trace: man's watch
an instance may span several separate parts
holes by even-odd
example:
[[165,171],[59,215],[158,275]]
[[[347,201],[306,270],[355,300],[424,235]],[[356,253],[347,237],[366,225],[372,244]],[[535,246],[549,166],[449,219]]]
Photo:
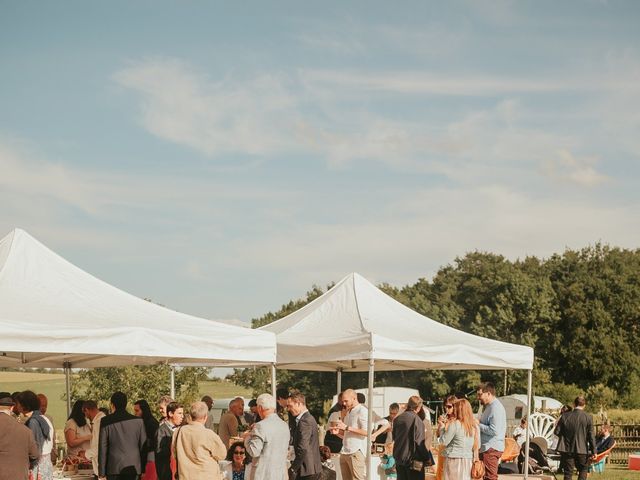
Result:
[[345,427],[345,432],[348,432],[349,431],[349,427],[347,424]]

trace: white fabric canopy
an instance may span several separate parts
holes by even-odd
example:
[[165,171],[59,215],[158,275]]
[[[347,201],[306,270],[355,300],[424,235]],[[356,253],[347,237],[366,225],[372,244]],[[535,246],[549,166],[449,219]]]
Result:
[[0,366],[7,367],[92,367],[167,363],[185,365],[249,365],[273,363],[276,358],[275,337],[272,333],[233,326],[176,312],[128,294],[92,276],[60,257],[22,230],[16,229],[0,241]]
[[277,363],[280,368],[322,371],[336,370],[365,371],[369,369],[369,359],[375,359],[375,370],[449,369],[533,369],[533,348],[493,340],[460,331],[421,315],[388,296],[357,273],[352,273],[343,279],[325,294],[290,315],[261,328],[277,335],[278,350]]

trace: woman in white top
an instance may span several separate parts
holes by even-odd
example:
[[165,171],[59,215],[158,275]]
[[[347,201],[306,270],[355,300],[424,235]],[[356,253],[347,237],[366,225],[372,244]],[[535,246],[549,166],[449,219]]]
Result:
[[83,456],[85,451],[90,448],[90,444],[92,436],[91,428],[87,421],[83,412],[83,400],[77,400],[73,405],[72,410],[64,427],[64,433],[67,446],[67,456]]
[[224,466],[223,471],[225,480],[249,480],[251,477],[251,470],[252,466],[250,462],[251,458],[247,455],[245,447],[243,442],[234,442],[230,447],[227,453],[226,460],[229,462]]
[[438,423],[438,442],[445,447],[444,480],[470,480],[470,474],[473,461],[473,451],[476,438],[476,432],[477,428],[470,403],[465,399],[460,399],[453,402],[454,417],[447,419],[441,418]]

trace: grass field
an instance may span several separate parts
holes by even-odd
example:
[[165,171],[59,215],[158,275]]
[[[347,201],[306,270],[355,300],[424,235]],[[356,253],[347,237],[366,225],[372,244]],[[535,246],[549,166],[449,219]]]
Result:
[[62,400],[65,390],[65,374],[53,373],[8,372],[0,371],[0,390],[12,392],[18,391],[31,390],[37,393],[44,393],[48,398],[48,407],[47,414],[52,417],[56,429],[61,429],[66,421],[66,403]]
[[[57,373],[6,372],[0,370],[0,391],[13,392],[18,391],[31,390],[37,393],[43,393],[47,396],[49,401],[47,414],[52,417],[57,431],[62,428],[67,418],[66,409],[66,403],[63,399],[65,388],[65,374]],[[251,391],[225,381],[217,380],[208,380],[199,383],[200,395],[209,395],[213,398],[231,398],[237,396],[243,396],[248,399],[251,395]]]
[[[605,470],[602,474],[594,473],[589,474],[589,480],[640,480],[640,471],[631,471],[626,468],[626,466],[614,465],[606,465]],[[557,474],[558,478],[562,480],[562,474]],[[577,474],[572,478],[577,479]]]

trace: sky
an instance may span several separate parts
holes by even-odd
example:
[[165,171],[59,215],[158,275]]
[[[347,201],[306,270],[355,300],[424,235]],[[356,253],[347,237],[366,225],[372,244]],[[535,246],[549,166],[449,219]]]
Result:
[[0,0],[0,238],[19,227],[76,265],[119,288],[177,310],[207,318],[248,321],[303,295],[314,284],[324,286],[356,271],[375,283],[411,284],[473,250],[490,251],[514,259],[532,255],[543,257],[600,242],[636,250],[640,229],[640,1],[384,1],[322,2],[70,1],[48,2]]

